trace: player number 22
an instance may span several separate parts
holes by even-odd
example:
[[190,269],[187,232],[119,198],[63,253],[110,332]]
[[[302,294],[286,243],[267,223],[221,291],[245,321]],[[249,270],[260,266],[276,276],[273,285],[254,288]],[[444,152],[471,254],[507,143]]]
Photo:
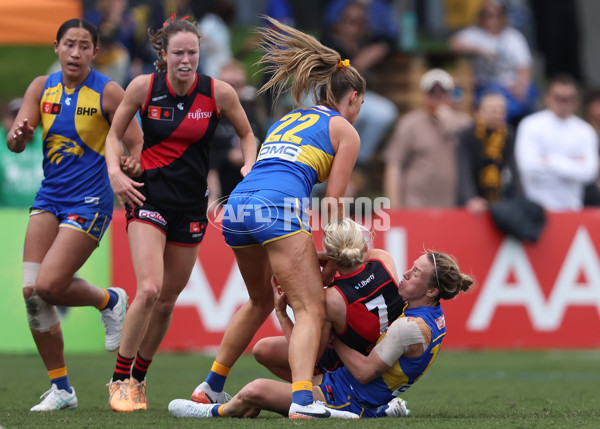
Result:
[[[291,143],[300,144],[302,140],[297,134],[301,131],[312,126],[319,120],[320,116],[315,114],[309,114],[303,115],[299,112],[295,112],[284,116],[281,120],[283,121],[268,137],[264,143],[273,142],[278,142],[282,141]],[[295,122],[300,122],[299,124],[281,134],[282,130]]]

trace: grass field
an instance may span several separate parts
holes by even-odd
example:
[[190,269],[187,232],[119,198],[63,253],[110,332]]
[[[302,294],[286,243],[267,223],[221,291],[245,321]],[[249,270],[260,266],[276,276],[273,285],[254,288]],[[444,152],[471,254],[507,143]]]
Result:
[[[443,351],[427,374],[404,395],[413,414],[408,418],[349,421],[320,421],[300,422],[288,420],[272,413],[263,412],[256,420],[223,419],[199,420],[174,418],[167,411],[168,402],[175,397],[187,397],[205,374],[212,361],[212,357],[195,354],[160,354],[155,359],[148,380],[149,410],[130,414],[115,414],[108,408],[106,383],[111,376],[115,355],[71,355],[67,357],[70,379],[78,394],[79,406],[78,410],[47,413],[31,413],[27,410],[39,401],[37,397],[47,389],[48,383],[40,358],[33,355],[0,355],[0,424],[5,428],[189,428],[194,427],[227,428],[231,427],[270,428],[305,426],[359,428],[395,428],[399,426],[413,428],[594,428],[600,427],[600,351],[474,352]],[[267,377],[268,373],[249,356],[244,356],[232,370],[226,386],[227,391],[234,393],[247,382],[257,377]]]

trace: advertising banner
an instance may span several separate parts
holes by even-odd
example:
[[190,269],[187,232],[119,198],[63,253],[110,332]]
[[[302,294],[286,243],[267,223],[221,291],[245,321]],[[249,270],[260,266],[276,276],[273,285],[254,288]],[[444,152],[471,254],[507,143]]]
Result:
[[[425,249],[449,253],[455,257],[462,270],[476,278],[476,288],[452,301],[442,302],[449,330],[443,346],[458,348],[583,348],[600,346],[600,330],[590,328],[600,325],[600,210],[589,209],[576,213],[549,213],[547,224],[538,242],[534,244],[520,242],[497,231],[488,215],[477,217],[463,210],[451,210],[403,210],[382,212],[377,219],[356,219],[374,231],[374,245],[390,252],[394,257],[399,273],[405,272]],[[179,297],[170,329],[162,345],[162,350],[210,350],[218,347],[224,331],[234,313],[247,299],[248,295],[231,250],[224,243],[218,222],[211,222],[200,248],[199,257],[188,285]],[[124,287],[133,298],[135,292],[135,281],[128,248],[123,212],[116,212],[112,227],[113,284]],[[255,338],[280,334],[278,323],[272,315],[265,323]],[[316,248],[321,249],[322,234],[319,227],[314,229]]]

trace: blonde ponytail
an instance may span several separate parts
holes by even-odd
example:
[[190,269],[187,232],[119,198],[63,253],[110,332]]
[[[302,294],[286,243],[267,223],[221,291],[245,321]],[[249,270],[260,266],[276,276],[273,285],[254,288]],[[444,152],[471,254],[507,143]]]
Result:
[[258,29],[260,40],[259,44],[265,53],[257,63],[265,65],[263,70],[272,76],[258,92],[263,93],[272,89],[274,93],[275,103],[281,94],[289,91],[298,106],[302,106],[301,100],[305,94],[312,95],[317,102],[338,111],[338,103],[351,89],[360,94],[364,94],[366,87],[365,80],[352,65],[347,65],[336,51],[323,45],[314,37],[286,25],[266,15],[265,18],[273,27],[263,27]]

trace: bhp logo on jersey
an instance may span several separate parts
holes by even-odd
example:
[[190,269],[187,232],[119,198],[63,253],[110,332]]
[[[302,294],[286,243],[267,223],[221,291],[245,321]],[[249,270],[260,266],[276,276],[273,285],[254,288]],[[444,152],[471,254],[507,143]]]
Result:
[[167,223],[163,216],[159,213],[154,211],[144,210],[139,210],[139,211],[138,215],[140,219],[150,219],[162,225],[166,225]]
[[212,111],[208,112],[204,112],[200,109],[198,109],[194,112],[189,112],[187,116],[189,120],[190,119],[197,120],[203,119],[207,119],[211,118],[213,112]]
[[62,106],[60,103],[54,103],[44,102],[42,106],[43,112],[43,113],[47,114],[56,115],[60,115]]
[[97,113],[98,110],[95,108],[77,107],[76,111],[76,115],[84,115],[91,116]]
[[156,120],[164,120],[173,121],[174,108],[170,107],[148,106],[148,118]]

